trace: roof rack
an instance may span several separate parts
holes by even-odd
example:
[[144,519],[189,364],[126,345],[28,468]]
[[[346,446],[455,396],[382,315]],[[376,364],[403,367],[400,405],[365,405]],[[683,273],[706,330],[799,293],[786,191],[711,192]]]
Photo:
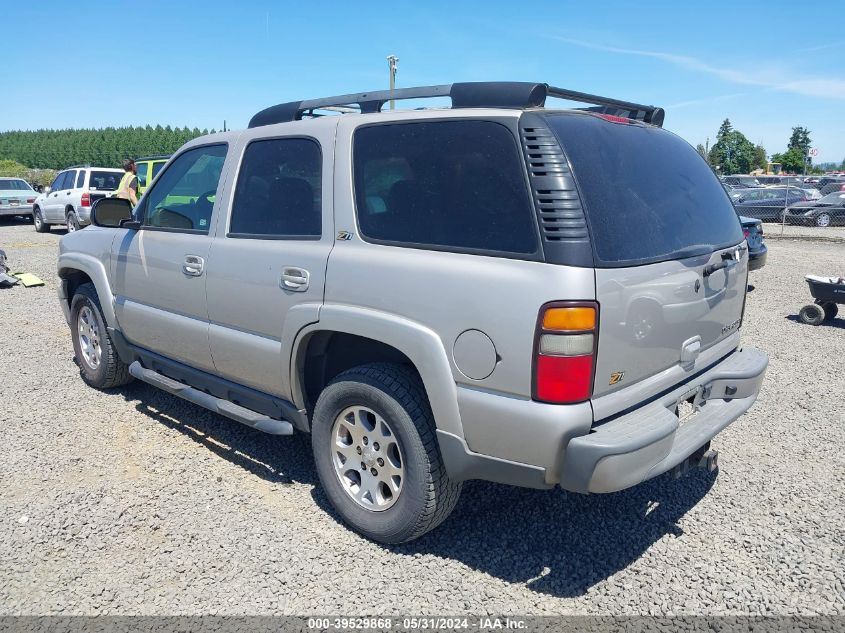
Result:
[[461,82],[457,83],[350,94],[309,100],[284,103],[269,107],[255,114],[250,121],[249,128],[321,116],[316,110],[330,110],[343,112],[370,113],[380,112],[387,101],[443,97],[450,97],[453,108],[489,107],[518,109],[544,107],[547,97],[555,97],[594,105],[583,110],[624,117],[662,127],[665,113],[662,108],[614,99],[550,86],[544,83],[520,82]]

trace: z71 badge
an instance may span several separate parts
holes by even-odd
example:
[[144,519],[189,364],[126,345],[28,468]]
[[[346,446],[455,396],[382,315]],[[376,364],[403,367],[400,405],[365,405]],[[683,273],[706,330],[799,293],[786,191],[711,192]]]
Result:
[[609,385],[614,385],[618,383],[622,380],[624,375],[624,371],[613,372],[610,376]]

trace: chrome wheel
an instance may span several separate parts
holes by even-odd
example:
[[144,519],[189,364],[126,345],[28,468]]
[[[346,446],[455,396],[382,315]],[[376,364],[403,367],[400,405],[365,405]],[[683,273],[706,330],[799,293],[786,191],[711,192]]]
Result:
[[68,232],[74,232],[79,229],[79,225],[75,215],[73,212],[67,214],[66,223]]
[[827,213],[823,213],[816,217],[816,225],[819,227],[825,227],[829,226],[831,222],[831,216]]
[[359,506],[372,511],[385,511],[396,502],[401,492],[405,476],[404,461],[397,439],[389,425],[383,418],[370,409],[362,406],[352,406],[342,411],[333,424],[331,435],[332,441],[332,461],[335,472],[344,490]]
[[78,339],[83,359],[90,368],[96,370],[100,365],[102,353],[99,329],[96,318],[93,311],[88,305],[84,305],[80,310],[78,314],[77,321]]

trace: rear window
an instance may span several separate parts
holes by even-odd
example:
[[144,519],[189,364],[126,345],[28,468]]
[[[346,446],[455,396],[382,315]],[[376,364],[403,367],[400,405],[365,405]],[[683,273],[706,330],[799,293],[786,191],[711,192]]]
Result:
[[690,145],[675,135],[662,129],[644,125],[611,123],[595,116],[581,115],[550,115],[548,121],[569,158],[587,215],[597,263],[609,266],[637,265],[701,254],[742,242],[743,235],[735,210],[719,181],[705,161]]
[[89,180],[89,189],[100,191],[112,191],[118,189],[122,177],[122,173],[118,172],[92,171]]
[[28,191],[32,191],[31,187],[25,181],[17,179],[0,179],[0,190],[11,190]]
[[360,128],[354,136],[354,172],[356,205],[361,235],[372,241],[419,248],[488,254],[535,254],[538,250],[536,228],[524,171],[515,138],[508,128],[496,122],[475,120],[455,120],[376,125]]

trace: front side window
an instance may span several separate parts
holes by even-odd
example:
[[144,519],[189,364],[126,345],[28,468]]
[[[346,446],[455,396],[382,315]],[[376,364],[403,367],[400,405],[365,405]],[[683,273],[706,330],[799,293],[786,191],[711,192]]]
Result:
[[314,140],[298,138],[262,140],[251,142],[245,150],[233,200],[229,236],[241,237],[318,238],[321,234],[321,153],[319,145]]
[[154,162],[152,165],[152,170],[150,180],[151,182],[156,177],[166,163],[166,161],[162,161],[160,162]]
[[162,175],[145,198],[144,207],[141,211],[144,226],[149,227],[208,233],[214,202],[227,150],[227,145],[209,145],[188,150],[179,156]]
[[139,186],[146,186],[147,182],[147,175],[149,163],[145,162],[136,163],[136,173],[138,180]]
[[67,190],[73,188],[77,172],[74,170],[72,171],[66,172],[64,179],[60,182],[60,190]]
[[63,172],[56,176],[56,177],[50,186],[51,191],[58,191],[60,186],[64,179],[66,174]]
[[372,241],[440,250],[532,255],[538,251],[535,221],[520,155],[514,136],[505,126],[492,121],[462,120],[374,125],[361,128],[355,133],[353,155],[356,206],[361,235]]

